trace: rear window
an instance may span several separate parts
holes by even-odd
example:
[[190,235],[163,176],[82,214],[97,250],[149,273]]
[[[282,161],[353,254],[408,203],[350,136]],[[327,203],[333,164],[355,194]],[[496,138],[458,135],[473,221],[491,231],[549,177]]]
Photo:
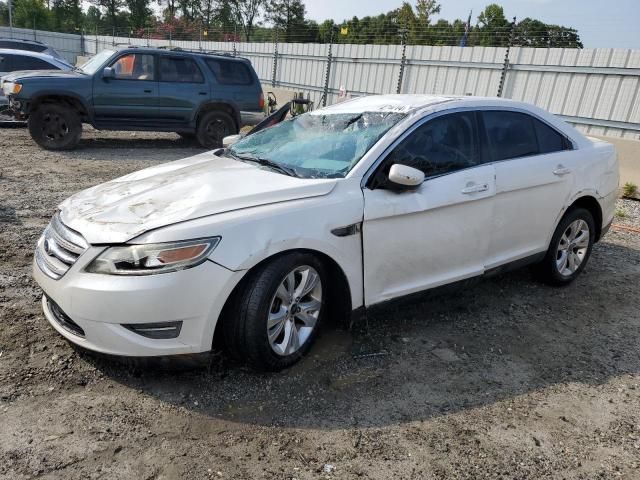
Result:
[[22,50],[36,52],[42,52],[46,50],[47,46],[45,45],[34,44],[22,42],[13,41],[9,40],[0,40],[0,48]]
[[502,160],[527,156],[535,155],[539,153],[535,129],[530,116],[522,113],[507,111],[488,111],[483,113],[484,122],[489,142],[492,160]]
[[253,79],[248,67],[244,63],[237,61],[232,61],[217,59],[207,59],[206,61],[207,65],[214,75],[218,83],[229,85],[249,85],[253,83]]

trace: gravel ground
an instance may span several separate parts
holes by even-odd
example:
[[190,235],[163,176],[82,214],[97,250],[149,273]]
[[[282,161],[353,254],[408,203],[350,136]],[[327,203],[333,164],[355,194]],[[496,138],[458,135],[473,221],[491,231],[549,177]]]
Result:
[[[640,233],[614,228],[596,248],[582,276],[567,288],[555,289],[533,282],[527,269],[485,280],[445,296],[429,298],[375,313],[351,332],[326,328],[309,357],[286,373],[254,374],[219,354],[178,361],[124,362],[76,351],[48,325],[40,310],[40,292],[29,275],[33,245],[59,202],[76,191],[147,166],[191,155],[202,151],[173,135],[87,132],[80,149],[67,153],[50,153],[37,149],[23,129],[0,130],[0,457],[0,479],[173,479],[244,478],[271,479],[361,478],[380,479],[543,479],[640,479]],[[616,223],[640,227],[640,202],[622,201]]]

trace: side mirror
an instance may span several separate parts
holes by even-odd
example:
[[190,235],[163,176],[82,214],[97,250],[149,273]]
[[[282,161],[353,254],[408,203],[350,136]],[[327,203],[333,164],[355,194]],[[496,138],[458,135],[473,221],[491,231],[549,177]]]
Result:
[[103,70],[103,79],[110,79],[115,78],[115,72],[113,68],[109,67],[105,67]]
[[425,176],[423,172],[415,168],[400,164],[395,164],[391,166],[388,177],[389,182],[395,186],[404,189],[409,189],[416,188],[424,182]]

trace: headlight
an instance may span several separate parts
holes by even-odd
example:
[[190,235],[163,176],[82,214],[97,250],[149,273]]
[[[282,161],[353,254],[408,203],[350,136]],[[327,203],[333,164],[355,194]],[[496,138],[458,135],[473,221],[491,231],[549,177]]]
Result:
[[3,85],[3,90],[6,96],[7,95],[14,94],[14,95],[19,93],[22,89],[22,85],[17,83],[8,82],[4,82]]
[[172,272],[194,267],[204,262],[220,241],[220,237],[168,243],[132,245],[113,247],[108,248],[92,261],[86,268],[86,272],[116,275],[147,275]]

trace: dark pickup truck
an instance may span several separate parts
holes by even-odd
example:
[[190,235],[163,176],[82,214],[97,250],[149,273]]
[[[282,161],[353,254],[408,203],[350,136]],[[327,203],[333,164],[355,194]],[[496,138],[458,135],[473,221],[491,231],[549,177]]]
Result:
[[264,105],[264,98],[260,81],[248,60],[225,55],[138,47],[128,47],[122,49],[101,51],[81,67],[67,72],[39,71],[14,73],[3,77],[3,89],[9,100],[10,111],[19,120],[27,120],[31,136],[41,147],[51,150],[72,149],[79,143],[83,122],[101,130],[173,131],[184,137],[195,137],[204,148],[220,147],[225,136],[237,133],[242,125],[260,119]]

